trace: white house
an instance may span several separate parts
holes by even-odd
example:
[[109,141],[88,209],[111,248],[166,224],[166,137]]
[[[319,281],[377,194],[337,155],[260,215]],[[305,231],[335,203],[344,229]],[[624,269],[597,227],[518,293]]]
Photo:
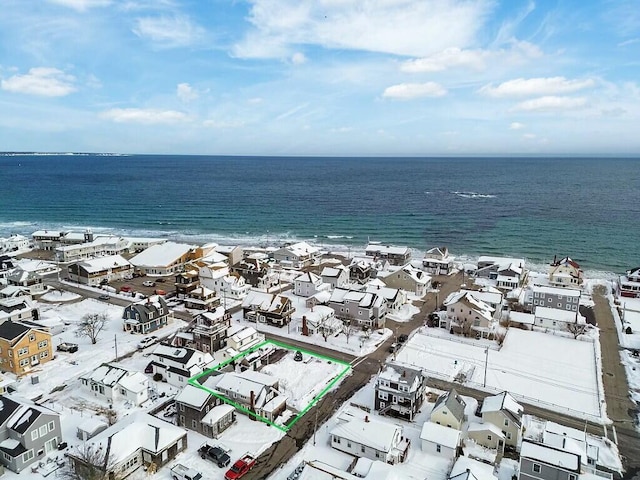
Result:
[[130,263],[138,270],[147,275],[156,276],[168,276],[180,271],[187,262],[195,260],[203,256],[203,249],[194,245],[171,242],[164,242],[166,243],[152,245],[137,255],[130,259]]
[[399,311],[401,307],[407,303],[407,293],[405,290],[396,288],[388,287],[378,279],[374,279],[366,284],[364,290],[367,293],[371,293],[380,296],[384,299],[386,306],[387,313],[391,313]]
[[56,259],[61,262],[71,262],[101,256],[121,255],[129,252],[131,246],[131,242],[125,238],[114,236],[98,236],[94,238],[92,233],[85,234],[85,243],[60,246],[55,248],[56,254]]
[[204,265],[199,268],[199,278],[202,285],[216,292],[219,297],[225,302],[227,300],[233,300],[238,301],[244,299],[250,290],[250,286],[240,274],[236,273],[231,273],[229,266],[225,265],[216,264],[214,265]]
[[435,403],[430,415],[430,421],[434,423],[458,430],[461,430],[463,424],[466,419],[465,410],[466,404],[464,400],[459,396],[455,389],[441,395]]
[[636,267],[627,271],[625,275],[621,275],[618,280],[618,294],[623,297],[635,298],[640,297],[640,267]]
[[331,336],[342,331],[344,325],[343,322],[335,317],[335,313],[332,308],[322,305],[316,305],[302,316],[302,322],[298,329],[301,334],[309,336],[317,334],[322,335],[326,339]]
[[565,257],[560,260],[554,259],[549,268],[549,282],[551,286],[576,288],[581,286],[584,280],[583,272],[579,264],[569,257]]
[[7,252],[21,251],[28,249],[30,244],[30,241],[26,236],[16,234],[6,238],[0,238],[0,251]]
[[497,395],[486,397],[483,402],[481,409],[482,420],[484,424],[492,424],[499,428],[505,436],[504,441],[507,446],[515,447],[519,444],[522,433],[522,418],[524,410],[523,406],[516,401],[509,392],[503,392]]
[[17,297],[1,298],[0,301],[0,323],[8,320],[16,322],[24,321],[37,320],[39,319],[39,311],[30,297],[22,296]]
[[21,264],[11,271],[7,276],[7,286],[15,286],[22,287],[29,290],[29,294],[33,296],[42,294],[45,290],[43,280],[40,274],[35,271],[28,270]]
[[274,251],[272,255],[275,261],[285,268],[300,269],[313,265],[320,259],[320,250],[317,248],[312,246],[305,242],[300,242],[295,244],[283,247]]
[[311,272],[307,272],[299,276],[294,279],[294,293],[299,296],[305,297],[309,297],[314,295],[320,291],[326,288],[321,277]]
[[534,316],[535,318],[535,326],[543,328],[547,328],[557,330],[566,330],[569,324],[578,323],[585,323],[585,319],[576,312],[546,307],[538,306],[535,310]]
[[446,319],[442,320],[440,326],[448,329],[453,327],[460,328],[463,333],[469,333],[465,330],[472,330],[483,336],[489,333],[493,321],[494,309],[481,300],[477,299],[474,292],[463,290],[450,294],[445,300],[444,305],[447,312]]
[[480,423],[474,422],[469,424],[467,431],[467,437],[483,447],[495,450],[499,453],[503,453],[504,449],[506,435],[499,427],[491,423]]
[[151,354],[151,364],[154,374],[158,373],[162,374],[169,384],[179,387],[184,387],[190,377],[200,373],[213,363],[213,358],[210,353],[205,353],[195,349],[186,347],[176,347],[164,345],[158,345]]
[[322,281],[330,286],[330,289],[340,288],[345,286],[349,281],[349,268],[343,265],[339,265],[335,267],[324,267],[321,273]]
[[456,458],[458,453],[458,448],[461,443],[461,431],[428,421],[425,421],[420,435],[421,443],[421,448],[423,452],[440,456],[451,459]]
[[131,371],[116,363],[109,363],[100,366],[91,372],[80,377],[80,381],[83,388],[89,391],[94,396],[104,401],[111,403],[118,401],[128,401],[137,407],[149,399],[149,378],[141,372]]
[[449,275],[453,270],[455,257],[449,255],[448,248],[446,247],[433,247],[426,252],[422,262],[424,270],[428,273],[435,275]]
[[264,334],[258,332],[255,328],[249,326],[247,327],[241,327],[237,330],[228,329],[227,346],[235,350],[240,353],[249,349],[261,343],[265,340]]
[[389,287],[406,290],[407,292],[422,298],[426,294],[428,285],[432,278],[424,272],[414,267],[410,264],[407,264],[398,269],[392,269],[382,272],[378,272],[378,277]]
[[393,464],[403,462],[406,456],[409,445],[409,440],[403,437],[403,428],[399,425],[380,421],[373,417],[365,416],[364,419],[353,417],[340,423],[329,431],[331,446],[335,449],[357,457],[362,457]]
[[85,260],[69,265],[68,270],[70,280],[92,286],[99,286],[104,280],[108,282],[122,280],[130,276],[133,272],[133,268],[131,264],[120,255],[112,255]]

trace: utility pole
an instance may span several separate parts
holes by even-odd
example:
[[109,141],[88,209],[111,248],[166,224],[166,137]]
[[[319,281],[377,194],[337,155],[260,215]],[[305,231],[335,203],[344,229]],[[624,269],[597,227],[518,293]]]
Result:
[[315,406],[315,419],[314,423],[313,442],[314,447],[316,444],[316,436],[318,419],[319,401]]
[[486,387],[487,372],[488,360],[488,355],[489,347],[485,348],[485,363],[484,374],[483,387]]
[[118,361],[117,336],[118,335],[114,334],[114,338],[115,354],[115,359],[116,363]]

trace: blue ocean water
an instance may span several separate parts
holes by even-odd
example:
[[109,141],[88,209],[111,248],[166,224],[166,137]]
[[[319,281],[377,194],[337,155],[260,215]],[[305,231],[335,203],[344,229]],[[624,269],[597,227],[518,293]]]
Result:
[[555,256],[570,256],[588,269],[618,273],[640,264],[640,159],[582,158],[341,158],[66,155],[1,155],[0,164],[0,237],[14,233],[29,234],[38,229],[84,228],[125,234],[166,237],[197,242],[214,241],[223,243],[266,244],[303,239],[336,249],[362,249],[368,240],[407,246],[423,251],[435,245],[446,245],[457,256],[496,255],[521,256],[536,264],[548,263]]

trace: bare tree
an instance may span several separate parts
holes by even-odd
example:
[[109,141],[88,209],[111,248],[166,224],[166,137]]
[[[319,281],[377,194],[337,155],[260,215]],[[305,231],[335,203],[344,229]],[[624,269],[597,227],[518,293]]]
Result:
[[76,337],[86,337],[90,339],[92,344],[96,344],[100,333],[105,329],[108,321],[108,317],[106,313],[88,313],[83,316],[76,332]]
[[473,321],[472,319],[466,319],[464,320],[463,320],[460,326],[461,330],[461,334],[462,333],[464,337],[469,337],[472,331]]
[[109,449],[96,446],[96,445],[84,443],[72,451],[68,456],[68,460],[63,467],[58,471],[57,476],[65,480],[122,480],[123,476],[116,467],[113,457],[109,453]]
[[587,324],[584,324],[575,322],[567,325],[566,329],[574,336],[574,339],[577,339],[577,337],[587,332]]
[[346,315],[343,319],[343,325],[342,332],[346,337],[348,345],[349,342],[349,338],[358,330],[355,318],[350,315]]

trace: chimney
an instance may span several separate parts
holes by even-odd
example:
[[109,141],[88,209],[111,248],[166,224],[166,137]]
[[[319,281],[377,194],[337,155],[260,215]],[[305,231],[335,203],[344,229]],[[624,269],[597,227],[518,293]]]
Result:
[[307,323],[307,319],[306,316],[303,316],[302,319],[302,334],[305,336],[309,336],[309,331]]
[[364,421],[366,422],[364,423],[369,423],[369,419],[368,415],[366,415]]
[[402,374],[402,378],[405,378],[406,376],[406,370],[403,370]]
[[[250,399],[249,410],[254,413],[255,413],[255,394],[253,390],[251,390],[250,393]],[[253,420],[255,420],[257,418],[253,415],[252,415],[249,417]]]

